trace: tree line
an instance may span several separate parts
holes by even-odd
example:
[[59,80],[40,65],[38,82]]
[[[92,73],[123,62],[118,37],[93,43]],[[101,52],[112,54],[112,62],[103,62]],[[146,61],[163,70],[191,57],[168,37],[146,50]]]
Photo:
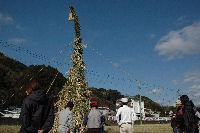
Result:
[[[55,77],[55,76],[58,72],[56,79],[50,89],[48,93],[48,95],[53,101],[57,101],[59,91],[61,90],[66,82],[66,78],[56,69],[50,66],[40,65],[33,65],[27,66],[20,62],[6,56],[2,53],[0,51],[0,105],[1,109],[6,108],[10,106],[15,106],[20,107],[24,98],[25,98],[25,91],[23,85],[29,80],[33,77],[38,80],[41,85],[41,88],[45,90],[46,91],[49,89],[50,85]],[[99,106],[106,107],[108,107],[114,110],[115,110],[116,105],[116,101],[121,98],[125,96],[119,92],[119,91],[111,89],[98,88],[92,87],[87,88],[92,92],[90,100],[95,100],[99,102]],[[169,107],[162,106],[148,98],[149,97],[142,96],[143,101],[144,99],[145,108],[148,108],[161,113],[163,115],[167,108],[167,110],[171,109],[173,108]],[[139,94],[134,97],[139,98]]]

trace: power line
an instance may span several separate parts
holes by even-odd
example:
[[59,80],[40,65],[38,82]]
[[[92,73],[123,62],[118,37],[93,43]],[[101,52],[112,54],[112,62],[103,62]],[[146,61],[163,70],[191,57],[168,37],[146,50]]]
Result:
[[[95,48],[90,45],[86,44],[88,48],[89,48],[93,51],[99,56],[101,57],[107,62],[120,71],[126,74],[126,76],[127,74],[129,78],[134,81],[137,82],[140,80],[132,76],[132,74],[131,74],[124,69],[116,63],[114,62],[110,59],[105,56],[101,53]],[[170,91],[176,90],[178,89],[174,89],[163,87],[162,87],[159,85],[151,84],[147,82],[141,81],[141,85],[145,87],[143,88],[152,88],[152,87],[153,85],[155,89],[155,86],[159,86],[156,88],[160,89],[158,88],[162,88],[163,91],[167,90]],[[167,94],[167,92],[164,93],[166,94],[165,97]],[[154,89],[150,89],[152,90]]]
[[[6,46],[10,47],[10,45],[13,49],[13,47],[17,47],[19,48],[15,51],[17,51],[22,48],[23,49],[25,49],[19,46],[17,46],[13,44],[8,44],[7,42],[3,43],[2,44],[2,40],[0,40],[0,45],[3,45],[4,47],[8,47]],[[63,53],[63,52],[62,48],[55,56],[48,61],[49,64],[54,61],[56,57],[62,53]],[[47,91],[47,93],[48,93],[51,87],[56,79],[59,72],[60,71],[58,71],[53,80],[49,86],[49,87]],[[61,71],[63,66],[66,62],[66,59],[70,56],[72,55],[70,54],[68,55],[67,55],[65,59],[62,63],[60,69]],[[41,68],[37,73],[38,74],[43,70],[45,66]],[[9,98],[9,99],[12,98],[15,94],[14,92]],[[66,46],[68,47],[73,43],[71,42]],[[33,79],[34,77],[33,75],[29,80],[29,81]],[[7,101],[6,99],[3,103],[3,106]],[[21,85],[20,89],[22,89],[23,85]],[[29,51],[31,50],[26,50]],[[25,76],[26,78],[26,75]]]
[[[34,58],[38,59],[42,61],[44,61],[48,63],[52,62],[53,63],[58,64],[56,65],[60,65],[62,64],[53,58],[57,57],[55,56],[52,58],[50,58],[45,55],[38,52],[27,49],[21,46],[13,45],[15,44],[8,43],[5,41],[0,40],[0,46],[1,46],[5,48],[9,48],[14,51],[18,53],[22,52],[27,54]],[[66,46],[67,47],[59,51],[59,54],[58,52],[57,56],[64,52],[65,50],[66,49],[73,43],[71,42]]]

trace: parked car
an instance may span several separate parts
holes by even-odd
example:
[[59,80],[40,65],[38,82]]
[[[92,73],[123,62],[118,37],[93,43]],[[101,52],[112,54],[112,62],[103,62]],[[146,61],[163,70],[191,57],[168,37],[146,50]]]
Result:
[[152,121],[167,121],[167,118],[165,117],[147,117],[143,120]]
[[3,117],[12,117],[13,115],[14,114],[9,113],[6,111],[0,111],[0,116]]
[[17,108],[13,110],[6,110],[0,111],[0,117],[8,117],[15,118],[19,118],[21,110],[21,108]]
[[13,114],[12,118],[19,118],[20,114]]

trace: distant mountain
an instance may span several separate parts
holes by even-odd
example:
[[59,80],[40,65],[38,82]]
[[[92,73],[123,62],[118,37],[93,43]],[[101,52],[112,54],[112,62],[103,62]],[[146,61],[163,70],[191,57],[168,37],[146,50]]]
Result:
[[0,53],[0,99],[1,103],[4,103],[6,99],[7,103],[6,101],[5,105],[11,102],[9,99],[10,99],[11,95],[13,95],[17,89],[18,80],[22,78],[24,75],[24,70],[28,69],[27,68],[27,66],[17,61],[3,55],[3,53]]
[[[17,106],[21,106],[21,104],[25,96],[23,85],[32,78],[32,77],[37,79],[40,83],[43,89],[47,90],[52,82],[56,74],[58,73],[57,77],[48,94],[54,101],[57,97],[57,95],[60,90],[63,86],[66,81],[66,78],[56,69],[50,66],[40,65],[36,66],[32,65],[31,66],[27,66],[17,61],[6,56],[2,53],[0,53],[0,106],[4,108],[13,105]],[[42,70],[42,71],[39,70],[43,69]]]
[[119,92],[120,91],[110,89],[108,90],[107,90],[103,88],[99,88],[99,89],[92,87],[91,87],[88,89],[92,91],[91,100],[96,100],[99,104],[99,106],[104,107],[108,107],[114,110],[115,110],[116,105],[116,101],[121,98],[125,96],[123,95]]
[[[44,90],[48,90],[56,74],[58,73],[57,77],[54,83],[50,89],[48,94],[51,99],[56,100],[58,93],[62,88],[66,81],[66,78],[56,69],[50,66],[41,65],[33,66],[35,65],[27,66],[20,62],[10,58],[6,56],[2,53],[0,53],[0,107],[3,108],[14,105],[17,106],[21,106],[23,100],[25,96],[24,89],[22,86],[31,78],[33,77],[37,79],[40,83],[42,87]],[[110,107],[108,108],[115,109],[116,104],[116,100],[120,99],[121,98],[125,96],[119,92],[120,91],[109,89],[109,90],[102,88],[89,87],[88,89],[92,91],[91,98],[90,100],[95,100],[99,102],[99,106]],[[165,107],[163,107],[159,104],[144,96],[142,96],[142,100],[144,100],[145,106],[145,108],[148,108],[158,112],[164,112]],[[133,98],[139,98],[139,95],[137,95]]]
[[[108,90],[107,90],[103,88],[97,88],[91,87],[89,88],[92,92],[91,100],[95,100],[99,102],[99,106],[108,107],[114,110],[115,110],[116,106],[116,101],[123,97],[134,98],[132,99],[139,100],[139,95],[133,96],[126,96],[122,95],[119,91],[110,89]],[[162,106],[159,104],[153,101],[149,98],[144,96],[141,96],[142,101],[144,101],[144,107],[152,110],[153,111],[157,113],[160,113],[161,116],[165,116],[166,115],[171,111],[176,112],[176,108],[172,106]]]
[[[141,96],[142,101],[144,101],[145,108],[152,109],[150,110],[157,111],[161,111],[162,110],[162,106],[159,104],[153,101],[147,97],[143,96]],[[133,98],[139,100],[139,95],[137,95]]]
[[[27,66],[17,61],[6,56],[2,53],[0,53],[0,106],[5,108],[6,107],[15,105],[16,106],[21,106],[21,104],[25,96],[24,88],[22,87],[29,79],[33,77],[37,79],[40,83],[42,87],[44,90],[48,90],[56,74],[58,73],[58,75],[53,85],[48,93],[49,97],[50,97],[54,100],[56,100],[58,93],[62,88],[66,82],[66,78],[59,72],[54,68],[50,66],[40,65],[36,66],[32,65],[31,66]],[[113,108],[115,108],[115,101],[119,98],[124,97],[121,93],[116,90],[107,90],[103,88],[98,89],[96,88],[91,88],[93,87],[89,88],[92,92],[91,100],[95,100],[99,101],[100,105],[101,106],[105,106]],[[4,106],[2,104],[5,102]]]

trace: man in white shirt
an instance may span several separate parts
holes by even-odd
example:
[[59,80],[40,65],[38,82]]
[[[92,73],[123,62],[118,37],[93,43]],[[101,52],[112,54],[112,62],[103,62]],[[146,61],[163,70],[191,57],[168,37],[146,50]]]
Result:
[[[127,106],[128,102],[128,99],[127,98],[123,98],[121,99],[123,106],[124,107],[120,107],[118,110],[116,115],[117,121],[120,127],[120,133],[133,133],[134,116],[134,114],[135,114],[133,109]],[[121,119],[120,117],[121,115]]]

